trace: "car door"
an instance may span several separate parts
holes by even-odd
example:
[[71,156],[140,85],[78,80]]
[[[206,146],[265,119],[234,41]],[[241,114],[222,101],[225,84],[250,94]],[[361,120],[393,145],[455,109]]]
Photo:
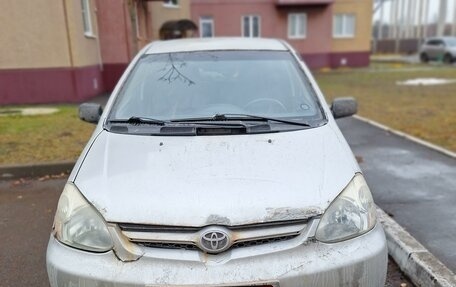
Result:
[[429,59],[436,59],[438,55],[438,46],[439,40],[430,40],[426,43],[425,50],[426,54],[428,55]]
[[445,42],[442,40],[436,40],[435,50],[435,54],[434,58],[438,60],[442,60],[444,56],[446,47]]

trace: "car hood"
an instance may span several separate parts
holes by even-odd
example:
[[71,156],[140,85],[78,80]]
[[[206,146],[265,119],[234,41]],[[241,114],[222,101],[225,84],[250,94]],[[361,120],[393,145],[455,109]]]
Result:
[[347,144],[336,127],[328,123],[323,127],[282,133],[223,136],[182,136],[170,137],[127,135],[102,131],[86,155],[74,182],[86,198],[95,206],[108,222],[117,222],[160,225],[189,226],[204,226],[213,224],[236,225],[308,218],[322,213],[347,184],[359,169]]

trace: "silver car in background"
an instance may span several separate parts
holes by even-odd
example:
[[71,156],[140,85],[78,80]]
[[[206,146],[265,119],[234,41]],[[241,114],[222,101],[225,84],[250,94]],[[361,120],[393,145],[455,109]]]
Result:
[[433,38],[427,39],[420,49],[419,54],[421,62],[436,61],[441,61],[445,63],[450,64],[454,62],[456,58],[456,37],[442,37],[438,38]]
[[351,151],[334,119],[356,113],[356,102],[350,98],[339,98],[329,107],[311,74],[292,48],[286,42],[270,39],[220,38],[216,39],[191,39],[152,43],[143,49],[132,62],[119,82],[103,112],[98,104],[83,104],[80,108],[80,118],[98,125],[72,172],[60,198],[47,250],[47,269],[51,287],[76,286],[176,286],[287,287],[384,286],[387,266],[387,248],[383,229],[377,221],[375,206],[369,188]]

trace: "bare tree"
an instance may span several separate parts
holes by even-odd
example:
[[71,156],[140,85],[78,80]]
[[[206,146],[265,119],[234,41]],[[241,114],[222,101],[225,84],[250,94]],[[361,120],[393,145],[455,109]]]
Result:
[[179,71],[179,69],[186,67],[186,63],[181,61],[182,62],[175,61],[171,55],[170,53],[168,56],[168,61],[165,66],[162,70],[165,71],[164,75],[159,78],[159,81],[164,81],[169,83],[170,84],[175,81],[178,80],[183,81],[181,82],[186,83],[190,86],[195,84],[196,83]]

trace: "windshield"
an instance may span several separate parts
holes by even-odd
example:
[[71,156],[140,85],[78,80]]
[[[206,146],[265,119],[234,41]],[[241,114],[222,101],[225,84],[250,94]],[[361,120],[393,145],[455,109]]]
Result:
[[289,52],[279,51],[207,51],[203,52],[192,52],[157,54],[146,55],[142,57],[134,68],[116,100],[109,116],[109,120],[126,119],[133,117],[140,117],[151,118],[166,121],[196,118],[211,117],[217,114],[245,114],[257,116],[280,118],[313,123],[324,120],[320,105],[305,75]]
[[444,42],[446,42],[448,46],[453,47],[455,47],[456,45],[456,38],[448,38],[444,40],[446,41]]

